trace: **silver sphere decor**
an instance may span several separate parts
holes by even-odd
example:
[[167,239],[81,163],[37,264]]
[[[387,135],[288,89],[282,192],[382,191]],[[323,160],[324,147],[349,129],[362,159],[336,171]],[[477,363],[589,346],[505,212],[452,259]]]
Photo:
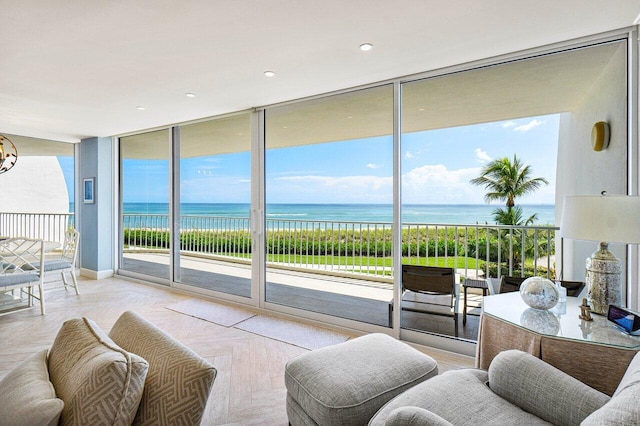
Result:
[[560,296],[558,289],[552,281],[542,277],[530,277],[522,282],[520,289],[520,294],[524,302],[529,306],[535,309],[546,310],[554,307],[558,303]]

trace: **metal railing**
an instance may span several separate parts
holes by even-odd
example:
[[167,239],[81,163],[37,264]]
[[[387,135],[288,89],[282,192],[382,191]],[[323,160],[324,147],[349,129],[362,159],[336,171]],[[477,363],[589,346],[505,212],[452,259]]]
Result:
[[5,236],[34,238],[63,243],[66,230],[71,227],[75,227],[75,217],[73,213],[12,213],[0,212],[0,235]]
[[[402,251],[403,263],[455,267],[461,276],[470,278],[509,275],[525,276],[538,275],[555,278],[555,231],[560,228],[545,226],[512,226],[481,224],[459,225],[404,223],[402,233]],[[269,265],[339,274],[357,275],[386,280],[392,276],[392,223],[319,221],[280,219],[266,219],[267,239],[266,256]],[[180,221],[181,252],[188,254],[231,260],[248,260],[251,255],[250,219],[208,216],[181,216]],[[124,214],[123,219],[123,247],[125,251],[155,250],[168,251],[170,238],[167,215],[145,214]]]

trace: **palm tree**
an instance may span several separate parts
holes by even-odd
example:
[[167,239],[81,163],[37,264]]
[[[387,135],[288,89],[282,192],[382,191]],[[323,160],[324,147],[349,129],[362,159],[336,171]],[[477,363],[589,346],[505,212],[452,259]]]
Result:
[[512,162],[508,157],[500,158],[492,161],[483,168],[480,176],[471,180],[471,183],[479,186],[483,186],[489,191],[485,195],[485,201],[489,202],[494,201],[506,201],[507,211],[514,207],[516,198],[533,192],[540,188],[544,184],[548,184],[547,180],[541,177],[531,178],[532,171],[531,166],[523,164],[514,154]]
[[[480,176],[471,180],[472,184],[485,187],[488,191],[485,195],[485,201],[506,201],[506,208],[497,208],[492,213],[497,223],[502,225],[527,226],[533,223],[538,215],[534,214],[525,220],[523,213],[523,209],[515,204],[515,199],[535,191],[548,182],[544,177],[531,178],[532,172],[531,166],[524,164],[514,153],[513,160],[505,157],[494,160],[487,164],[482,170]],[[513,257],[514,267],[519,267],[525,256],[534,252],[532,247],[522,248],[521,243],[525,230],[521,229],[501,230],[502,237],[511,240],[510,244],[503,245],[504,258]],[[508,254],[509,247],[513,247],[513,252]]]

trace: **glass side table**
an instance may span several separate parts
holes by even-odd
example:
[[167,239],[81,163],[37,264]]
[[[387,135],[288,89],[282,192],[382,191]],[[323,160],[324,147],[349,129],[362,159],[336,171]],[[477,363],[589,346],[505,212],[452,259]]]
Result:
[[562,303],[548,311],[534,310],[523,302],[518,292],[486,296],[484,300],[477,349],[476,364],[478,368],[487,369],[492,359],[502,350],[518,349],[532,354],[589,385],[609,395],[613,393],[633,356],[640,350],[640,337],[630,336],[619,329],[603,316],[592,314],[593,321],[584,321],[579,318],[582,297],[567,297],[566,303]]

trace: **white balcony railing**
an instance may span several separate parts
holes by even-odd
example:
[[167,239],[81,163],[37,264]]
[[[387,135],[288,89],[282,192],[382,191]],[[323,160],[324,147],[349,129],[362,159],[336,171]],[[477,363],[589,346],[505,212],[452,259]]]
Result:
[[73,213],[12,213],[0,212],[0,235],[5,236],[35,238],[58,242],[61,244],[64,242],[65,232],[69,227],[75,227],[75,218]]
[[[530,276],[535,274],[555,279],[555,231],[560,228],[545,226],[510,226],[482,224],[457,225],[404,223],[402,233],[402,251],[403,263],[455,267],[462,277],[498,277],[502,275]],[[392,223],[318,221],[279,219],[267,219],[267,262],[271,266],[308,270],[338,275],[344,274],[386,281],[392,277]],[[250,218],[239,218],[204,216],[181,216],[180,221],[181,253],[237,261],[247,261],[251,255]],[[123,250],[128,251],[152,250],[168,252],[170,239],[167,215],[147,214],[124,214],[123,219]]]

